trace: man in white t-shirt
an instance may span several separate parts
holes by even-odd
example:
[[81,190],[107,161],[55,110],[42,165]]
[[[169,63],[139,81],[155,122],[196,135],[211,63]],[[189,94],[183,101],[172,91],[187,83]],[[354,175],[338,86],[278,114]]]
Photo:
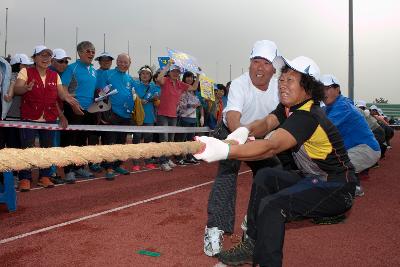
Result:
[[[249,124],[254,121],[263,118],[276,108],[279,102],[278,93],[278,86],[277,79],[274,77],[275,69],[272,64],[275,57],[279,55],[277,47],[275,43],[267,40],[262,40],[255,43],[250,56],[250,62],[249,71],[232,81],[229,92],[227,105],[223,112],[223,123],[219,124],[214,131],[214,137],[221,139],[226,139],[228,135],[241,126]],[[224,233],[233,233],[235,218],[235,210],[237,178],[241,162],[237,160],[225,160],[219,162],[218,172],[216,178],[209,196],[208,205],[208,218],[204,238],[204,251],[207,256],[214,256],[220,252],[222,248],[222,237]],[[253,171],[253,176],[262,167],[271,167],[279,165],[279,160],[272,158],[266,160],[250,162],[247,163]]]

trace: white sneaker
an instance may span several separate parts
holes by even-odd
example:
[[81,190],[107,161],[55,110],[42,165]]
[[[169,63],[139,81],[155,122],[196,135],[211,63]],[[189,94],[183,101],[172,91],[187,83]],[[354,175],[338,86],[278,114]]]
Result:
[[163,171],[172,171],[172,169],[168,163],[164,163],[160,165],[160,169]]
[[365,196],[363,195],[365,194],[361,186],[356,186],[355,195],[357,197]]
[[248,238],[247,233],[247,228],[248,230],[247,223],[247,215],[245,215],[241,225],[241,229],[243,230],[242,238],[242,242],[243,241]]
[[176,167],[177,165],[171,160],[169,160],[168,163],[168,165],[172,168]]
[[224,231],[220,230],[217,227],[207,228],[207,225],[205,229],[204,240],[204,252],[206,255],[211,257],[216,255],[220,253],[222,249],[222,245],[223,235]]

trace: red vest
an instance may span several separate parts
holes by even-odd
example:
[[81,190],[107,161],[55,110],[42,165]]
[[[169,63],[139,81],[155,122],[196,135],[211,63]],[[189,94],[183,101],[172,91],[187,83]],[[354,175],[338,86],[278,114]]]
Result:
[[47,69],[46,72],[46,80],[44,85],[39,73],[35,67],[31,67],[27,69],[27,75],[28,79],[26,83],[27,84],[31,83],[31,81],[35,81],[31,91],[29,91],[22,95],[21,108],[21,119],[26,120],[37,120],[44,114],[45,121],[54,121],[58,118],[59,113],[56,106],[58,94],[57,83],[57,73],[51,70]]

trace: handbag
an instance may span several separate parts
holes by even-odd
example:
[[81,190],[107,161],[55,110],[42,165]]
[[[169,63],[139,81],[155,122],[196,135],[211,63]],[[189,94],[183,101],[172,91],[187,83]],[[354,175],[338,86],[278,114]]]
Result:
[[145,114],[143,106],[141,100],[137,95],[136,98],[134,100],[134,109],[132,113],[132,118],[135,124],[139,126],[143,125]]

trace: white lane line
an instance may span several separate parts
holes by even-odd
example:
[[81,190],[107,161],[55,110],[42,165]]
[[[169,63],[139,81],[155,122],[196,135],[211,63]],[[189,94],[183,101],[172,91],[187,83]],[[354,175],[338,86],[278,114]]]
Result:
[[[177,194],[195,189],[201,187],[214,183],[214,180],[200,184],[182,189],[161,195],[129,204],[115,208],[101,212],[82,217],[76,219],[53,225],[43,228],[15,236],[0,240],[0,244],[4,244],[10,242],[40,233],[63,227],[69,225],[93,218],[132,207],[135,206],[146,203],[163,198]],[[249,171],[240,172],[239,175],[251,172],[251,170],[247,170]]]

